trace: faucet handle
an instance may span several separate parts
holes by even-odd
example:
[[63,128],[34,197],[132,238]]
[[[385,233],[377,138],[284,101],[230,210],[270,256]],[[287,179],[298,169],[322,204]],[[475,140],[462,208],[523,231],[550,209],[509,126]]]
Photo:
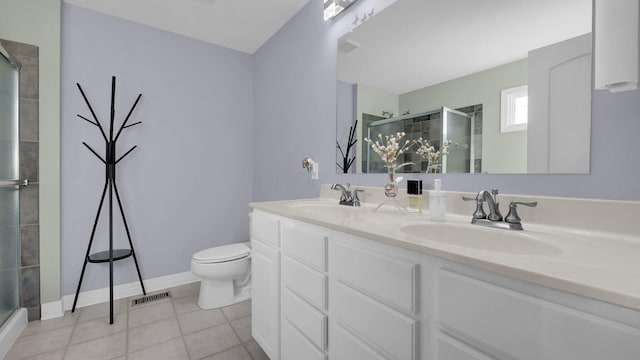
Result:
[[537,205],[537,201],[530,202],[526,202],[514,201],[515,202],[511,202],[510,205],[512,204],[517,205],[522,205],[530,207],[536,207]]
[[483,198],[477,196],[475,197],[470,197],[464,196],[461,198],[465,201],[476,201],[476,209],[473,214],[473,218],[476,219],[486,219],[487,215],[483,208],[483,204],[484,200]]
[[366,191],[363,189],[355,189],[353,192],[353,206],[360,206],[361,204],[361,202],[359,198],[358,193],[362,193]]
[[536,201],[532,202],[522,202],[514,201],[509,204],[509,211],[506,217],[505,218],[505,222],[512,223],[521,223],[521,218],[518,216],[517,211],[517,205],[522,205],[531,207],[535,207],[537,206],[537,202]]

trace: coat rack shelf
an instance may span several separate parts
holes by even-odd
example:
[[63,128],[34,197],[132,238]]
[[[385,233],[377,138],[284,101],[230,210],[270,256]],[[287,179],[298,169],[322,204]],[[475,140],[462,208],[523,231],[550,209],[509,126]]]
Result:
[[[103,251],[89,255],[87,262],[91,263],[99,263],[106,262],[110,261],[110,251]],[[113,249],[113,261],[121,260],[129,257],[133,255],[133,251],[129,249]]]
[[[102,124],[98,119],[81,86],[77,83],[78,88],[92,116],[93,120],[78,114],[77,116],[98,128],[105,142],[105,156],[103,157],[85,142],[82,144],[105,165],[105,182],[92,229],[73,305],[71,312],[75,311],[81,286],[85,272],[88,263],[109,263],[110,324],[113,324],[113,262],[131,257],[133,258],[143,294],[147,295],[145,289],[124,210],[116,181],[116,165],[138,146],[134,146],[118,158],[116,150],[116,144],[123,130],[142,123],[140,122],[127,124],[142,95],[140,93],[114,137],[116,76],[112,76],[111,107],[108,137]],[[109,250],[91,254],[91,250],[95,236],[100,217],[107,195],[108,199],[107,203],[108,207]],[[113,249],[114,231],[114,210],[113,206],[114,194],[117,203],[130,248],[126,249]]]

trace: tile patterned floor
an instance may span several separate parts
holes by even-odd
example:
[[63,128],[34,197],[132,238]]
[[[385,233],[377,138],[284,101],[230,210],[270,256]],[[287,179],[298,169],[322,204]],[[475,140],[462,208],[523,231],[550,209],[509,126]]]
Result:
[[251,335],[251,302],[247,301],[219,309],[201,310],[196,305],[199,287],[199,282],[170,289],[173,297],[132,307],[130,299],[117,300],[114,304],[114,324],[109,326],[109,307],[107,303],[80,308],[72,315],[69,311],[62,318],[30,322],[7,355],[6,360],[26,359],[31,360],[97,360],[101,359],[132,360],[158,359],[167,360],[269,360]]

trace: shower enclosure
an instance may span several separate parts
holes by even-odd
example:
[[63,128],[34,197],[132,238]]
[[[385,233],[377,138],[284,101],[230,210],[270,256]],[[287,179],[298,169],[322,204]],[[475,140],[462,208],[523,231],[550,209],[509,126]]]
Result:
[[0,329],[19,306],[19,271],[20,267],[19,254],[19,186],[26,184],[19,180],[19,135],[18,106],[18,68],[10,61],[7,53],[0,46]]
[[[365,136],[376,141],[379,135],[385,136],[399,132],[406,132],[405,140],[414,141],[421,137],[435,147],[436,151],[440,150],[444,141],[449,140],[453,143],[449,147],[447,156],[443,156],[441,162],[437,168],[437,172],[450,173],[467,173],[474,172],[473,162],[475,147],[473,142],[474,134],[474,116],[466,113],[448,108],[444,107],[432,111],[367,122]],[[362,142],[363,150],[363,158],[362,171],[366,173],[383,173],[387,172],[385,164],[366,142]],[[423,173],[427,171],[428,162],[415,152],[415,146],[411,151],[405,152],[402,158],[398,159],[397,163],[413,163],[398,170],[398,172],[409,173]]]

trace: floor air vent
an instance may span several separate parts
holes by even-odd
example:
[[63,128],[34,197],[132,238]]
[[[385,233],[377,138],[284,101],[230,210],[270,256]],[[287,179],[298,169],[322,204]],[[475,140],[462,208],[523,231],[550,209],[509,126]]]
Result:
[[160,300],[167,298],[171,298],[171,292],[169,291],[164,291],[162,292],[150,295],[143,296],[132,300],[131,306],[133,307],[134,306]]

